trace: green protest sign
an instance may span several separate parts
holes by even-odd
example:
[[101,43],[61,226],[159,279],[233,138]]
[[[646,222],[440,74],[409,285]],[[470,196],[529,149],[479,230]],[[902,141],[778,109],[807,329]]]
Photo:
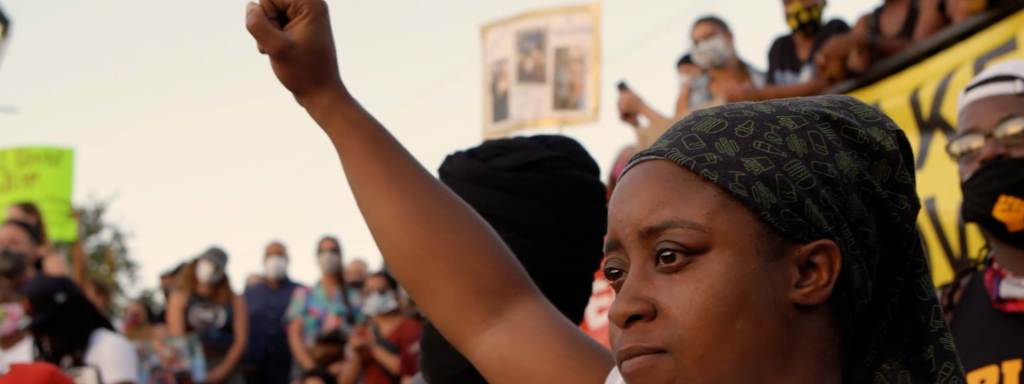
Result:
[[51,242],[70,242],[76,240],[78,235],[77,223],[73,217],[71,204],[73,168],[73,150],[65,148],[45,147],[22,147],[18,148],[0,149],[0,220],[6,219],[7,209],[11,204],[22,202],[31,202],[36,204],[41,210],[47,236]]

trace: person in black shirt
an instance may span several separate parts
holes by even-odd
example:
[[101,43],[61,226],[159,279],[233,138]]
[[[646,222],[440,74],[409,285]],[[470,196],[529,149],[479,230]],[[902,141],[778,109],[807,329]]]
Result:
[[965,370],[968,383],[1018,383],[1023,377],[1024,341],[1024,172],[1020,172],[1024,164],[1024,60],[1011,60],[994,65],[980,73],[969,84],[961,96],[958,107],[958,133],[949,140],[946,150],[958,163],[962,184],[963,200],[961,212],[964,221],[978,224],[986,240],[986,254],[975,267],[961,271],[951,284],[942,289],[943,307]]
[[818,50],[832,37],[848,32],[850,28],[843,20],[834,19],[822,25],[822,16],[826,1],[820,0],[784,0],[787,23],[792,33],[777,38],[771,46],[768,56],[768,83],[772,85],[787,85],[805,83],[813,80],[816,76],[816,69],[814,63],[814,57]]
[[805,96],[818,94],[832,83],[823,76],[818,76],[816,61],[816,55],[829,39],[849,32],[850,28],[844,21],[835,19],[823,24],[822,16],[826,4],[826,0],[783,0],[786,21],[792,32],[776,39],[768,52],[768,70],[766,78],[768,86],[758,90],[746,89],[729,95],[729,101],[752,100],[764,100],[778,98]]

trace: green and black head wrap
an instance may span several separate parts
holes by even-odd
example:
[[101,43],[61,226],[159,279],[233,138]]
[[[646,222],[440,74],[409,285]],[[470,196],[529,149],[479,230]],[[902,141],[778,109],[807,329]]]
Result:
[[759,215],[761,219],[789,240],[801,243],[828,238],[838,243],[843,255],[842,269],[831,303],[841,327],[843,372],[844,383],[964,383],[964,377],[952,339],[935,296],[926,256],[915,223],[920,206],[915,188],[914,163],[911,148],[903,132],[888,117],[872,107],[846,96],[824,96],[753,103],[739,103],[698,111],[673,126],[652,147],[636,155],[623,173],[645,160],[667,159],[713,182]]

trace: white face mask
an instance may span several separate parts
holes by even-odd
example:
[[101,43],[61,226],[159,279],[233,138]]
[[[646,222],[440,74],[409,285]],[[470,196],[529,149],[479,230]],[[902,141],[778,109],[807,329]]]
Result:
[[264,264],[264,271],[267,278],[274,280],[281,280],[286,276],[288,261],[285,257],[278,255],[274,255],[266,257]]
[[704,69],[721,68],[725,66],[734,56],[734,52],[723,35],[720,34],[704,40],[695,44],[691,51],[691,56],[694,63]]
[[338,254],[331,252],[321,252],[318,256],[318,263],[322,272],[327,273],[337,273],[341,268],[341,258]]
[[199,260],[196,266],[196,271],[195,271],[197,280],[201,283],[208,284],[217,284],[223,277],[223,273],[215,263],[209,260]]
[[685,73],[681,73],[678,77],[679,79],[679,85],[680,89],[689,87],[693,79],[690,75]]
[[389,292],[385,293],[372,293],[365,298],[362,306],[362,310],[364,314],[371,317],[390,313],[399,309],[399,304],[393,292]]

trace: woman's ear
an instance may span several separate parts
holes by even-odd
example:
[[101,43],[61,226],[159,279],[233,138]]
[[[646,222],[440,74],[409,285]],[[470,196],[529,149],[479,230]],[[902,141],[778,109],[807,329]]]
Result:
[[790,286],[790,299],[794,304],[806,306],[820,305],[826,303],[830,297],[840,273],[842,264],[842,254],[838,245],[831,240],[821,239],[797,247],[791,258],[794,276]]

